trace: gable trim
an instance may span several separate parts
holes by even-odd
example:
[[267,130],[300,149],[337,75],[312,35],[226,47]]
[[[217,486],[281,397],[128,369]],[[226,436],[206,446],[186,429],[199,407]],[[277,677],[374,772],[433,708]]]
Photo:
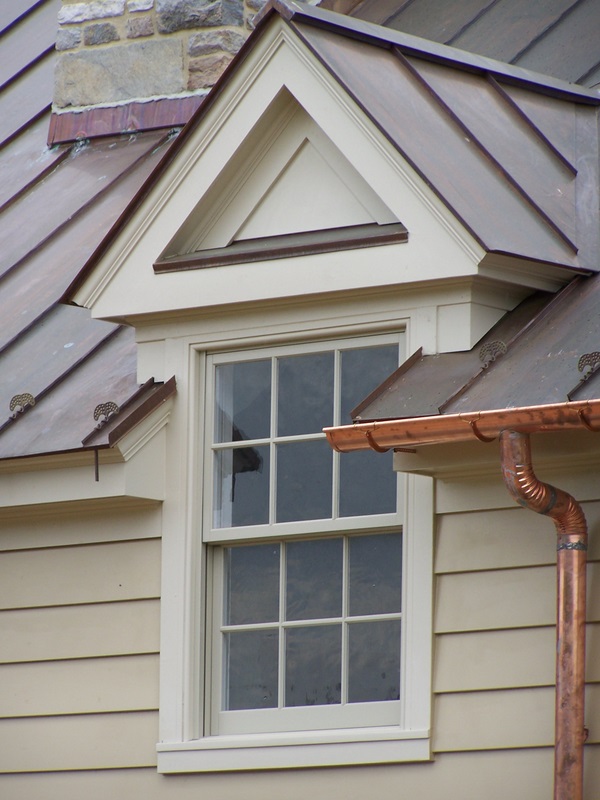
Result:
[[392,223],[381,225],[374,223],[362,225],[335,228],[237,241],[223,248],[216,248],[189,254],[180,255],[158,260],[153,265],[154,272],[158,274],[162,273],[222,266],[339,251],[377,246],[408,241],[408,232],[401,223]]

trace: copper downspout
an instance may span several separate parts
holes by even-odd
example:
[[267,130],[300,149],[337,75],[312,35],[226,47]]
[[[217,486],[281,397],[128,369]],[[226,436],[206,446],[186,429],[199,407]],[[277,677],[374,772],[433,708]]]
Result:
[[581,507],[568,493],[539,481],[533,472],[529,436],[515,431],[505,431],[500,434],[502,467],[505,484],[515,500],[522,506],[553,518],[557,532],[557,632],[555,732],[556,736],[555,751],[554,800],[581,800],[583,793],[583,748],[585,737],[584,716],[585,662],[585,627],[587,524]]

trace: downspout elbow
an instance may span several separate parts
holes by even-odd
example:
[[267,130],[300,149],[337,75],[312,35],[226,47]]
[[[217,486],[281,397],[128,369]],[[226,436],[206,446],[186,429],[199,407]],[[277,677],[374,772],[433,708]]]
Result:
[[559,537],[567,537],[569,541],[580,542],[584,547],[587,542],[587,524],[582,508],[570,494],[538,479],[533,470],[529,435],[513,431],[503,431],[500,436],[502,468],[505,485],[517,503],[524,507],[553,519]]

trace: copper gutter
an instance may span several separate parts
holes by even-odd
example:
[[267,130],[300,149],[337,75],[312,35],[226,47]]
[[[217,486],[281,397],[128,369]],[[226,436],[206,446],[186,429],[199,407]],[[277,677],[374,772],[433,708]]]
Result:
[[403,448],[440,443],[469,441],[475,438],[484,441],[491,441],[499,436],[501,431],[510,429],[525,433],[547,432],[580,429],[584,428],[600,432],[600,400],[587,400],[525,407],[521,407],[457,414],[442,414],[434,416],[360,423],[345,426],[325,428],[325,432],[332,448],[340,452],[348,452],[356,450]]
[[371,449],[381,452],[391,448],[402,449],[428,444],[472,441],[474,437],[487,443],[500,438],[502,468],[505,483],[513,498],[522,506],[553,518],[557,531],[557,644],[556,669],[554,800],[583,800],[583,747],[585,738],[584,713],[587,525],[581,506],[568,493],[537,480],[532,467],[529,433],[583,429],[600,432],[600,400],[586,401],[501,409],[467,414],[453,414],[397,420],[386,420],[324,429],[332,447],[340,452]]

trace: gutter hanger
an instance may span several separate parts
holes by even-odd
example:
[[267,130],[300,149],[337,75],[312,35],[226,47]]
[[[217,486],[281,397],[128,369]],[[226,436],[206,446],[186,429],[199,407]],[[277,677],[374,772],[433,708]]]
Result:
[[584,726],[586,586],[587,526],[581,506],[567,493],[537,479],[532,466],[529,433],[582,429],[600,432],[600,400],[585,401],[500,409],[464,414],[453,414],[370,422],[324,429],[331,446],[339,452],[373,449],[379,453],[391,448],[402,449],[428,444],[471,441],[474,437],[486,443],[500,438],[501,463],[505,485],[518,504],[552,518],[557,529],[557,592],[554,790],[554,800],[583,800],[583,752],[586,733]]

